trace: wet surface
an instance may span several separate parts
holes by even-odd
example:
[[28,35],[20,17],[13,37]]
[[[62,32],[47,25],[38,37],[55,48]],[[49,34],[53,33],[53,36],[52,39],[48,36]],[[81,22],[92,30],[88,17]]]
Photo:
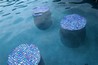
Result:
[[[0,65],[7,65],[8,56],[13,50],[13,49],[21,44],[27,43],[30,44],[35,44],[39,49],[41,53],[41,55],[45,64],[46,65],[98,65],[98,56],[97,58],[98,52],[98,30],[97,32],[98,26],[98,10],[96,9],[90,8],[92,7],[91,5],[86,3],[80,4],[60,4],[54,3],[50,0],[31,0],[33,1],[27,0],[29,1],[13,1],[9,3],[7,2],[1,2],[0,0]],[[86,40],[83,44],[85,45],[83,45],[78,48],[70,48],[61,43],[60,35],[59,30],[60,32],[60,22],[63,17],[64,16],[70,14],[74,14],[72,13],[78,14],[86,18],[87,19],[86,34]],[[46,30],[41,30],[36,27],[34,23],[33,16],[33,14],[32,9],[38,6],[43,5],[48,5],[50,8],[52,15],[52,19],[53,23],[51,27]]]

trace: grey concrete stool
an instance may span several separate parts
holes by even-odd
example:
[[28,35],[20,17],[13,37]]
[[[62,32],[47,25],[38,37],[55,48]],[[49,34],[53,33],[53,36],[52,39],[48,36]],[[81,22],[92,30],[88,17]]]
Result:
[[85,30],[86,24],[86,19],[83,17],[77,14],[70,14],[72,15],[68,15],[64,17],[60,23],[61,28],[60,26],[60,32],[61,40],[66,46],[74,48],[78,47],[82,44],[83,44],[84,39],[85,41],[86,32],[86,28]]
[[52,23],[51,17],[51,13],[49,7],[45,6],[37,6],[39,7],[35,7],[33,10],[33,12],[34,22],[37,27],[42,30],[48,29],[51,25]]
[[42,59],[41,58],[39,49],[34,45],[33,44],[27,45],[29,44],[22,44],[20,45],[14,49],[12,53],[9,55],[8,60],[8,65],[44,65],[42,63]]

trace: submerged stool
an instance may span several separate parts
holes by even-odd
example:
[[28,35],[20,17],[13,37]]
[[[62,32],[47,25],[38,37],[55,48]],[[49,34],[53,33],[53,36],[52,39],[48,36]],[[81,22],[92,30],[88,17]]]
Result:
[[52,23],[51,17],[51,13],[49,9],[49,7],[45,6],[37,6],[39,7],[35,7],[33,10],[33,14],[34,20],[35,25],[40,29],[44,30],[50,27]]
[[86,32],[86,28],[85,30],[86,24],[86,19],[83,17],[77,14],[70,14],[72,15],[68,15],[63,18],[60,23],[60,29],[61,41],[66,45],[70,47],[74,47],[72,48],[80,46],[82,42],[82,45],[84,40],[85,40]]
[[44,65],[42,64],[38,64],[41,63],[40,61],[42,60],[40,60],[41,58],[39,49],[34,45],[32,44],[30,45],[26,44],[22,44],[20,45],[14,49],[14,51],[9,55],[8,60],[8,65]]

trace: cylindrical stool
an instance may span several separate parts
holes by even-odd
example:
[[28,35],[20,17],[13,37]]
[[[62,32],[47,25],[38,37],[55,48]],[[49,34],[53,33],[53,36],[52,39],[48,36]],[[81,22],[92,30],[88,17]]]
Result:
[[35,7],[33,10],[33,14],[34,20],[35,25],[40,29],[44,30],[50,27],[52,23],[51,17],[51,13],[49,9],[49,7],[45,6],[37,6],[39,7]]
[[26,44],[22,44],[20,45],[14,49],[14,51],[9,55],[8,60],[8,65],[38,65],[42,65],[38,63],[40,63],[40,60],[41,58],[39,49],[34,45],[32,44],[30,45]]
[[72,15],[68,15],[64,17],[60,23],[61,29],[60,27],[60,32],[61,40],[63,43],[69,47],[71,47],[75,48],[80,46],[82,42],[82,45],[84,40],[85,40],[86,32],[86,28],[85,30],[86,24],[86,19],[83,17],[77,14],[70,14]]

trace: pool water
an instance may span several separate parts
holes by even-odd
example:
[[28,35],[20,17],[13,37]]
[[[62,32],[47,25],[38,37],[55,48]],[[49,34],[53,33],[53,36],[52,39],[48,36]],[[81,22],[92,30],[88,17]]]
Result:
[[[0,65],[7,65],[8,56],[13,50],[15,48],[21,44],[25,44],[25,43],[29,44],[33,44],[37,46],[38,46],[39,49],[41,53],[41,55],[45,64],[46,65],[88,65],[98,65],[98,56],[97,58],[98,52],[98,17],[98,10],[96,9],[90,8],[92,7],[91,5],[87,3],[81,4],[63,4],[53,3],[52,0],[28,0],[26,1],[19,1],[15,2],[15,1],[9,3],[7,2],[1,2],[0,0]],[[76,48],[70,48],[66,46],[61,42],[60,35],[59,30],[60,32],[60,22],[63,17],[69,14],[78,14],[86,18],[87,19],[86,34],[86,41],[80,47]],[[51,11],[52,15],[52,20],[53,22],[51,27],[50,27],[46,30],[41,30],[35,26],[34,22],[32,9],[37,6],[41,6],[39,5],[48,5]]]

